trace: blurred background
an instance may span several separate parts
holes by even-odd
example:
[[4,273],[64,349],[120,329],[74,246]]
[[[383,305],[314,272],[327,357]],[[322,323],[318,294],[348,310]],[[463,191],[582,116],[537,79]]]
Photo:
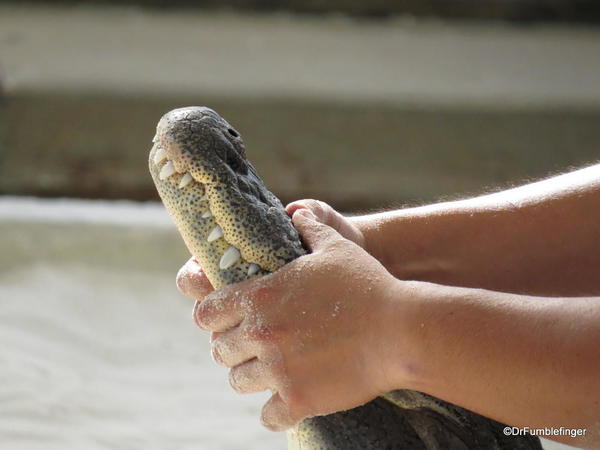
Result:
[[0,447],[15,449],[85,448],[90,449],[284,449],[286,437],[262,430],[257,417],[265,396],[238,397],[228,389],[226,374],[210,362],[208,337],[195,329],[190,318],[191,302],[176,293],[173,276],[189,255],[159,202],[147,169],[147,157],[157,120],[168,110],[188,104],[213,107],[242,133],[250,157],[270,189],[285,202],[313,196],[349,213],[456,198],[516,184],[596,162],[600,154],[600,4],[594,0],[409,0],[401,1],[315,0],[309,1],[243,0],[225,1],[108,0],[102,1],[0,1],[0,343]]

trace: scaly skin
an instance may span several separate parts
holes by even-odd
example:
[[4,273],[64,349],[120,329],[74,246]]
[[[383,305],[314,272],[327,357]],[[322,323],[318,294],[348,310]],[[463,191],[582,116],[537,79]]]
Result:
[[[267,190],[254,168],[246,158],[244,146],[239,133],[213,110],[203,107],[189,107],[174,110],[163,116],[158,125],[149,161],[150,171],[161,198],[175,222],[191,254],[195,256],[215,289],[272,272],[305,253],[297,233],[279,200]],[[391,392],[357,408],[329,415],[306,419],[288,433],[289,449],[331,450],[404,449],[542,449],[538,439],[530,436],[506,437],[502,432],[504,425],[419,392],[400,390]]]
[[[305,253],[297,233],[279,200],[267,190],[253,167],[246,158],[243,143],[238,133],[215,112],[207,108],[182,108],[170,112],[160,120],[149,161],[150,170],[160,195],[169,212],[174,218],[180,232],[190,252],[202,262],[203,269],[215,289],[222,286],[265,274],[276,270],[286,263]],[[231,266],[225,269],[219,264],[224,253],[231,248],[239,250],[240,256]],[[174,173],[161,180],[160,171],[171,162],[173,166]],[[209,242],[207,238],[218,225],[222,231],[223,236]],[[190,174],[192,178],[186,185],[179,187],[186,174]]]

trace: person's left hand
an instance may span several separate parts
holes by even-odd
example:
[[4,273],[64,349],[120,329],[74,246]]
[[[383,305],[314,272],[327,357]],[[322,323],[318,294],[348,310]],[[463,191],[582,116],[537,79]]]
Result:
[[[216,362],[230,368],[230,383],[237,392],[248,393],[270,389],[274,393],[263,408],[261,420],[266,427],[273,430],[283,430],[292,426],[303,418],[353,408],[392,388],[388,371],[389,354],[397,353],[397,344],[389,341],[390,329],[399,326],[391,319],[390,304],[397,282],[382,265],[357,245],[344,238],[331,228],[317,221],[314,215],[306,209],[294,211],[293,220],[311,254],[298,258],[273,274],[225,287],[209,294],[195,304],[194,317],[200,327],[213,332],[212,353]],[[185,265],[178,277],[178,285],[184,293],[193,296],[210,291],[205,277],[191,266]]]

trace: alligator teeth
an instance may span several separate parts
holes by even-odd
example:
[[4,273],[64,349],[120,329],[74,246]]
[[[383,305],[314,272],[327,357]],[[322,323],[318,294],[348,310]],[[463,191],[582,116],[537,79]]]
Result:
[[154,143],[158,142],[159,139],[158,134],[159,133],[156,133],[153,138],[152,141]]
[[247,275],[250,276],[254,275],[255,274],[259,271],[260,267],[258,264],[253,263],[251,264],[250,264],[247,271]]
[[159,176],[160,180],[164,180],[169,177],[176,173],[176,170],[172,161],[168,161],[162,168],[159,174]]
[[241,257],[240,252],[236,247],[230,246],[224,253],[220,260],[219,264],[220,270],[224,270],[229,268],[239,261],[240,257]]
[[153,160],[153,162],[157,165],[167,158],[167,154],[165,149],[163,148],[158,148],[155,153]]
[[207,239],[208,242],[212,242],[219,238],[223,236],[223,231],[222,229],[218,224],[211,232],[208,236]]
[[193,179],[193,178],[190,173],[186,173],[182,178],[178,186],[179,188],[183,188],[189,184]]
[[204,218],[209,218],[213,215],[211,211],[209,210],[208,210],[203,213],[202,213],[201,217]]

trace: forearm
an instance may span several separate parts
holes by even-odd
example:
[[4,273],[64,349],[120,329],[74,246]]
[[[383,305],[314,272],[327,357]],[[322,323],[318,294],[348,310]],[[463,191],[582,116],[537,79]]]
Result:
[[446,284],[539,295],[600,295],[599,267],[600,260],[600,164],[586,169],[499,193],[471,199],[359,217],[351,219],[364,234],[367,249],[397,277],[402,279],[423,280]]
[[586,428],[589,441],[581,440],[572,443],[590,446],[600,440],[600,298],[542,298],[499,293],[477,289],[455,288],[419,282],[399,282],[400,301],[395,303],[396,312],[386,316],[402,322],[403,328],[389,324],[397,335],[390,338],[406,347],[407,338],[417,350],[415,359],[407,364],[403,354],[393,355],[394,360],[401,363],[390,371],[397,374],[410,374],[409,387],[399,383],[395,387],[407,387],[425,392],[513,426]]

